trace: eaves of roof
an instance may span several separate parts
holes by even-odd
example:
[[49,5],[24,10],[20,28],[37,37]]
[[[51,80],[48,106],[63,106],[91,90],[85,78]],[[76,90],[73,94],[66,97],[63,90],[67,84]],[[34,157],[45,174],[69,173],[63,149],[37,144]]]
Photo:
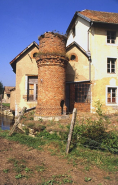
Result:
[[88,54],[79,44],[78,45],[75,41],[73,42],[66,47],[66,51],[68,51],[71,47],[76,46],[89,60],[91,56],[89,52]]
[[81,14],[76,11],[67,29],[66,33],[68,36],[69,31],[74,23],[76,19],[78,16],[89,22],[92,22],[90,21],[92,20],[87,17]]
[[[66,33],[68,36],[69,31],[75,22],[75,21],[77,17],[80,17],[85,20],[91,24],[92,23],[97,23],[97,24],[99,23],[113,25],[118,25],[118,21],[116,22],[117,21],[112,21],[117,17],[115,17],[116,14],[118,18],[118,14],[117,13],[103,12],[97,11],[85,10],[83,11],[76,11],[67,29]],[[100,16],[99,20],[96,14],[95,16],[94,13],[96,13],[96,12],[100,14],[98,15],[105,14],[103,15],[107,17],[107,13],[109,15],[114,15],[114,18],[113,16],[112,20],[109,20],[101,18]],[[89,12],[93,14],[94,16],[94,17],[91,15],[87,14],[87,12]]]
[[[37,47],[39,50],[39,48],[38,44],[34,41],[29,45],[21,52],[10,62],[10,64],[12,67],[13,69],[13,67],[16,63],[19,58],[27,51],[32,47],[33,47],[33,45]],[[14,69],[13,70],[15,73]]]

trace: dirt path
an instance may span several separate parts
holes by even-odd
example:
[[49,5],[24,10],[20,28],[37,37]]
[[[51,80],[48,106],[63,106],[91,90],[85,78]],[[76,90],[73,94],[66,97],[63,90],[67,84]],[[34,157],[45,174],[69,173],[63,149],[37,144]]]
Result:
[[[103,171],[94,167],[88,171],[87,172],[87,168],[85,171],[85,166],[78,165],[77,164],[75,168],[72,163],[70,165],[67,159],[63,159],[58,156],[52,156],[49,152],[34,150],[36,149],[31,149],[18,143],[1,138],[0,139],[0,185],[37,185],[42,184],[40,185],[47,184],[56,184],[58,183],[63,184],[92,185],[117,185],[118,183],[118,174],[111,174]],[[88,182],[85,182],[85,177],[87,177]],[[104,178],[107,177],[107,179]]]

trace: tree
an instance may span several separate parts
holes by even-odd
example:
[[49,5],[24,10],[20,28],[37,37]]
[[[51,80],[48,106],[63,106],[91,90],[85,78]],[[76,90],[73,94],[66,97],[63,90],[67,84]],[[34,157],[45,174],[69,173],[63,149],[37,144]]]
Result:
[[0,94],[4,94],[3,93],[4,88],[2,82],[0,82]]

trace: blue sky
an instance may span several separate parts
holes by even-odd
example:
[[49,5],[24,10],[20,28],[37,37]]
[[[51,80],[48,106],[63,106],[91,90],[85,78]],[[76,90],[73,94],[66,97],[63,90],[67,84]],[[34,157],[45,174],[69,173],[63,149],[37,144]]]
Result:
[[4,86],[15,86],[15,75],[9,63],[17,55],[31,43],[35,40],[39,45],[38,36],[39,36],[47,31],[51,31],[55,30],[62,34],[65,34],[71,20],[73,16],[76,11],[80,11],[86,9],[118,13],[118,0],[97,0],[99,1],[91,0],[0,0],[0,80]]

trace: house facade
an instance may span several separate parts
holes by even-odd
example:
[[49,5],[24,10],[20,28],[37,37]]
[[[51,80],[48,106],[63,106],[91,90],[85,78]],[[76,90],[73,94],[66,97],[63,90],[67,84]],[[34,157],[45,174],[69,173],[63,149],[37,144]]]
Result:
[[[78,106],[78,110],[82,111],[82,107],[91,111],[91,112],[95,112],[95,103],[98,99],[102,104],[105,112],[115,112],[118,108],[118,13],[113,13],[103,12],[88,10],[84,10],[79,12],[76,12],[67,30],[67,37],[68,35],[67,44],[67,53],[71,59],[69,63],[71,68],[75,69],[76,73],[75,78],[67,80],[71,87],[73,83],[73,92],[75,91],[73,100],[74,107]],[[72,93],[71,90],[70,88],[70,93]]]
[[11,93],[11,98],[16,100],[11,102],[11,110],[15,109],[15,115],[17,116],[18,114],[24,106],[28,108],[35,107],[37,104],[37,93],[38,75],[38,70],[35,58],[34,57],[38,50],[38,44],[35,42],[33,42],[19,54],[10,62],[10,64],[13,70],[16,74],[16,88]]
[[10,95],[10,91],[15,87],[11,86],[6,86],[4,87],[4,91],[3,100],[1,100],[5,103],[10,103],[11,98]]

